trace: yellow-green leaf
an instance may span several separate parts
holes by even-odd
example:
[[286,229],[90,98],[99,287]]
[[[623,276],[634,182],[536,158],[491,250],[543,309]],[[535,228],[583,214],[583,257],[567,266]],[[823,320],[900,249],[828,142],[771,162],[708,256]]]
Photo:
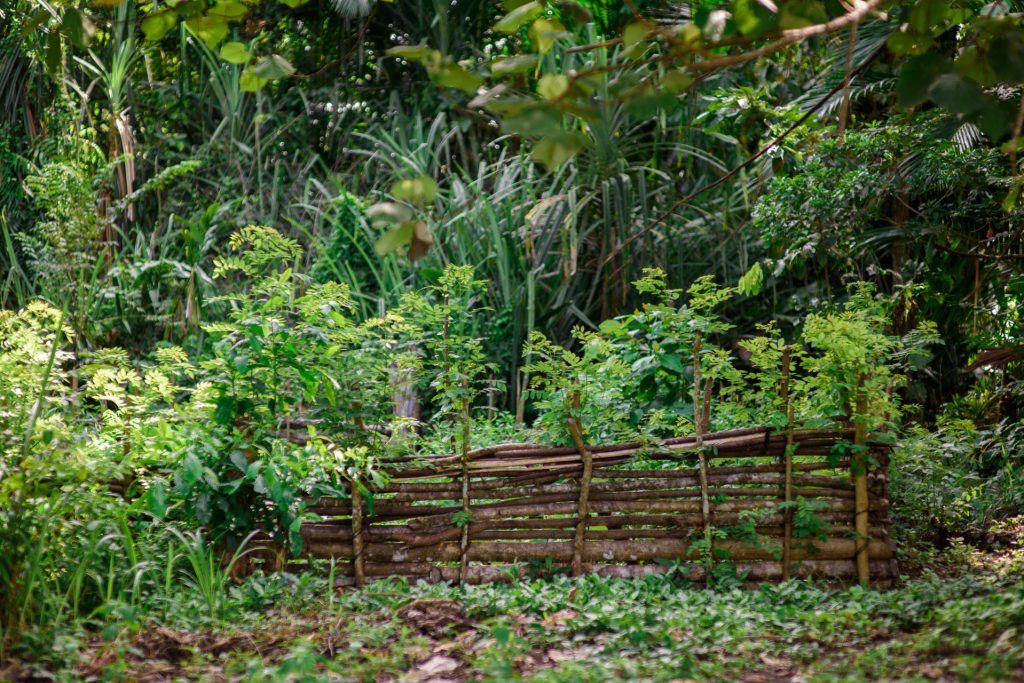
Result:
[[430,176],[419,176],[419,177],[401,180],[394,184],[391,189],[391,193],[394,198],[405,201],[410,201],[422,204],[432,203],[435,199],[438,191],[438,187],[435,181]]
[[498,20],[494,25],[493,30],[504,33],[513,33],[522,26],[532,21],[538,17],[543,13],[543,6],[535,0],[524,4],[516,8]]
[[220,49],[219,56],[225,61],[234,64],[245,64],[252,58],[244,43],[237,41],[232,41],[224,44]]
[[690,87],[693,82],[692,76],[684,69],[676,69],[666,72],[662,77],[660,83],[663,89],[673,94],[676,94]]
[[537,87],[537,92],[545,99],[549,101],[557,100],[568,90],[570,83],[569,77],[562,74],[545,74],[539,81]]
[[386,50],[385,54],[388,56],[414,61],[425,59],[432,57],[436,51],[428,46],[411,45],[409,46],[395,46]]
[[227,20],[222,17],[214,15],[209,15],[205,16],[199,16],[186,20],[185,25],[191,31],[211,49],[217,46],[227,35],[229,30]]
[[147,16],[141,21],[141,29],[147,41],[155,42],[161,40],[177,23],[177,16],[172,12],[164,10]]
[[532,25],[529,32],[529,37],[536,43],[538,51],[542,55],[547,53],[551,49],[558,38],[565,33],[564,25],[556,21],[543,18],[538,18]]
[[384,256],[409,243],[413,237],[416,226],[416,221],[407,221],[388,231],[377,240],[374,246],[376,252],[378,256]]
[[536,68],[539,61],[539,56],[535,54],[524,54],[496,61],[491,64],[490,69],[493,76],[499,77],[528,72]]
[[292,75],[295,71],[294,67],[284,58],[279,55],[275,54],[263,58],[255,65],[254,70],[257,76],[267,81],[278,80]]
[[239,82],[240,90],[244,92],[258,92],[266,85],[267,81],[256,74],[253,67],[249,66],[243,71]]
[[220,0],[215,6],[208,11],[208,15],[221,17],[228,21],[238,21],[245,17],[250,11],[248,7],[237,0]]
[[531,158],[534,162],[542,164],[549,172],[556,169],[574,156],[583,145],[576,137],[546,137],[535,144],[531,152]]
[[651,31],[650,27],[645,23],[639,22],[635,22],[626,26],[622,34],[622,41],[625,48],[630,48],[644,40],[650,35]]
[[431,80],[440,85],[457,89],[471,94],[475,93],[483,83],[483,78],[456,64],[444,64],[440,68],[431,70],[430,75]]

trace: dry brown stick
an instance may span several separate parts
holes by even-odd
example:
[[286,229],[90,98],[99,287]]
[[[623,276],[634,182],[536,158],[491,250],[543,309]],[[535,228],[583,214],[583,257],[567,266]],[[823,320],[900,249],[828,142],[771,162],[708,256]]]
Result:
[[855,495],[855,524],[856,538],[855,551],[858,581],[866,586],[870,580],[870,572],[867,549],[870,542],[869,515],[869,501],[867,485],[867,459],[866,455],[867,427],[867,403],[865,385],[865,378],[862,374],[859,380],[857,389],[856,404],[855,444],[856,450],[852,460]]
[[[593,469],[593,457],[583,440],[582,430],[576,416],[569,413],[567,420],[569,430],[583,463],[583,472],[580,481],[578,504],[578,522],[574,536],[574,547],[572,565],[572,570],[574,577],[582,574],[583,555],[589,512],[589,498],[591,481]],[[573,408],[578,411],[580,407],[580,393],[576,391],[573,398]]]
[[783,348],[782,365],[781,394],[783,399],[786,416],[786,434],[787,442],[784,454],[784,500],[786,507],[784,514],[784,531],[782,561],[782,572],[783,580],[788,580],[790,576],[791,548],[793,517],[792,503],[793,459],[794,442],[793,437],[793,404],[789,391],[789,381],[791,357],[791,347],[787,345]]
[[356,586],[361,587],[365,582],[364,559],[364,544],[361,494],[355,479],[351,483],[352,510],[351,515],[352,551]]
[[710,507],[708,477],[708,458],[703,446],[704,424],[704,416],[705,412],[701,404],[701,391],[700,354],[702,347],[702,338],[698,334],[693,349],[693,368],[694,372],[693,405],[695,433],[695,439],[694,446],[698,454],[700,471],[699,472],[701,495],[701,510],[704,541],[706,546],[704,562],[706,566],[705,579],[710,584],[713,560],[712,547],[712,531],[710,521]]

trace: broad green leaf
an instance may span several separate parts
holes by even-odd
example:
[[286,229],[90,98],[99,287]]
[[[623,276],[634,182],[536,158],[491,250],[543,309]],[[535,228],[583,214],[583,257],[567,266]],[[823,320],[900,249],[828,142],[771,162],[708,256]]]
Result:
[[889,36],[886,42],[887,46],[894,54],[901,55],[924,55],[934,44],[934,40],[929,36],[912,32],[896,31]]
[[55,76],[59,74],[63,61],[63,50],[59,31],[51,30],[47,36],[44,58],[46,69],[51,76]]
[[549,171],[555,170],[575,155],[582,146],[582,141],[574,136],[545,137],[534,145],[530,156],[533,161],[542,165]]
[[277,54],[273,54],[259,60],[254,67],[254,71],[257,76],[267,81],[278,80],[292,75],[295,71],[294,67],[283,57]]
[[529,72],[535,69],[539,61],[539,56],[535,54],[524,54],[503,59],[493,62],[490,66],[492,75],[499,78],[510,75]]
[[1005,135],[1010,132],[1017,113],[1017,106],[1011,101],[1001,101],[991,97],[986,97],[984,105],[975,121],[978,128],[995,143]]
[[96,28],[92,20],[81,11],[73,8],[65,11],[62,22],[62,26],[67,32],[69,38],[72,44],[80,49],[87,49],[91,43],[96,33]]
[[942,23],[946,17],[949,10],[948,0],[918,0],[909,15],[909,25],[915,31],[922,34],[930,32],[931,28]]
[[220,0],[209,10],[207,15],[221,17],[228,21],[238,21],[245,17],[250,11],[246,5],[236,0]]
[[692,76],[684,69],[675,69],[667,72],[661,77],[660,84],[663,89],[673,94],[677,94],[689,88],[693,81]]
[[622,43],[625,48],[630,48],[644,40],[651,34],[651,30],[648,24],[640,22],[635,22],[627,25],[622,33]]
[[820,0],[791,0],[783,3],[778,28],[785,30],[799,28],[825,23],[829,20],[823,4]]
[[32,18],[23,25],[20,36],[25,37],[29,36],[45,23],[49,22],[52,16],[46,9],[40,9]]
[[408,206],[394,202],[382,202],[370,206],[366,211],[367,217],[372,221],[379,224],[394,224],[404,222],[410,220],[413,216],[411,209]]
[[167,493],[163,481],[157,480],[148,489],[146,495],[148,509],[157,519],[162,519],[166,516],[167,508]]
[[388,56],[414,61],[425,59],[432,57],[437,51],[427,46],[420,46],[395,46],[386,50],[385,54]]
[[494,25],[493,29],[498,32],[505,33],[513,33],[521,27],[537,18],[543,13],[544,9],[542,5],[534,1],[523,4],[499,19]]
[[227,36],[229,29],[227,20],[222,17],[213,15],[198,16],[185,21],[186,27],[191,31],[211,49],[217,46]]
[[258,92],[266,85],[267,81],[256,74],[254,69],[251,65],[243,71],[240,77],[239,84],[241,92]]
[[483,78],[456,64],[446,64],[435,70],[431,70],[430,77],[432,81],[440,85],[457,89],[472,94],[476,92],[483,83]]
[[503,133],[542,137],[550,135],[560,135],[563,130],[561,113],[549,104],[535,102],[532,106],[514,115],[508,116],[501,120],[501,129]]
[[542,55],[547,53],[553,46],[556,40],[565,33],[565,27],[559,22],[542,18],[540,18],[533,22],[529,31],[529,37],[536,43],[538,52]]
[[985,53],[978,49],[977,45],[971,45],[962,50],[955,60],[954,67],[957,72],[977,82],[981,85],[987,87],[994,85],[1000,81],[993,64],[993,56],[991,52]]
[[545,74],[539,81],[537,87],[537,91],[540,96],[549,101],[557,100],[568,90],[570,83],[569,77],[563,74]]
[[147,41],[155,42],[161,40],[170,30],[176,26],[178,20],[177,15],[173,12],[164,10],[149,15],[144,18],[141,23],[141,29]]
[[768,0],[734,0],[732,7],[733,11],[732,18],[738,30],[746,36],[756,37],[771,31],[776,25],[779,19],[777,11],[773,10],[774,4]]
[[928,92],[932,101],[946,110],[962,114],[969,114],[979,111],[983,106],[984,91],[977,83],[958,73],[946,73],[937,77],[932,84]]
[[251,55],[247,49],[244,43],[236,41],[232,41],[224,44],[220,49],[219,56],[225,61],[234,64],[245,64],[251,59]]
[[376,254],[382,257],[409,243],[412,239],[415,229],[415,221],[408,221],[395,227],[387,232],[377,240],[374,246]]
[[438,187],[434,179],[428,176],[420,176],[415,178],[401,180],[391,186],[391,193],[396,199],[424,204],[432,203],[437,197]]
[[310,0],[278,0],[283,4],[292,9],[294,9],[307,4]]
[[992,41],[989,52],[989,57],[993,70],[998,74],[999,78],[1007,82],[1018,84],[1024,82],[1024,39],[1019,31],[1015,31],[998,36]]
[[930,87],[939,76],[952,71],[952,63],[933,51],[923,55],[909,59],[901,69],[896,88],[900,106],[904,108],[910,108],[921,104],[928,100]]

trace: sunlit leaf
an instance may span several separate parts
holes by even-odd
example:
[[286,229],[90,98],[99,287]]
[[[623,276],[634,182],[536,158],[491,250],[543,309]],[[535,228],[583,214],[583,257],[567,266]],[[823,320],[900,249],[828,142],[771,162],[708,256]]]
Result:
[[545,74],[539,81],[537,87],[537,91],[540,96],[549,101],[557,100],[568,90],[570,83],[569,77],[563,74]]
[[538,17],[543,13],[543,6],[535,1],[523,4],[499,19],[493,26],[495,31],[505,33],[513,33],[522,26],[532,21]]
[[147,41],[155,42],[161,40],[170,30],[176,26],[178,20],[175,12],[165,11],[161,11],[144,17],[141,23],[141,29]]
[[415,229],[415,221],[407,221],[388,231],[375,242],[374,248],[377,255],[382,257],[409,243],[412,239]]
[[227,36],[229,29],[227,20],[222,17],[211,15],[205,16],[198,16],[185,21],[186,27],[191,31],[211,49],[215,47]]
[[437,51],[427,46],[413,46],[395,46],[386,50],[385,54],[388,56],[414,61],[428,58],[434,55]]
[[502,77],[510,75],[529,72],[535,69],[539,61],[539,56],[535,54],[524,54],[495,61],[490,66],[491,74],[497,77]]
[[547,53],[553,46],[556,40],[561,36],[565,34],[565,27],[559,22],[543,18],[540,18],[533,22],[529,31],[529,37],[536,43],[538,52],[542,55]]
[[251,59],[251,55],[245,45],[246,44],[236,41],[230,41],[221,46],[219,54],[224,61],[235,64],[245,64]]
[[438,187],[434,179],[428,176],[419,176],[419,177],[400,180],[391,187],[391,193],[396,199],[424,204],[432,203],[437,197]]

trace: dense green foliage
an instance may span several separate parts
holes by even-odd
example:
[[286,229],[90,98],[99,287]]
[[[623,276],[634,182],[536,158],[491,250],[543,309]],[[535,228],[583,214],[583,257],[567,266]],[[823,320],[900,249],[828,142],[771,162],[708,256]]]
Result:
[[[11,657],[75,678],[101,638],[116,652],[103,676],[131,678],[133,643],[151,624],[216,631],[269,607],[355,618],[349,650],[286,638],[291,658],[229,663],[238,678],[312,680],[325,668],[358,680],[407,668],[431,652],[387,613],[409,598],[456,598],[474,623],[459,660],[488,680],[730,679],[776,657],[813,678],[848,636],[860,643],[850,678],[885,677],[887,665],[912,680],[918,663],[996,680],[1021,674],[1019,550],[998,576],[923,577],[888,593],[826,590],[797,583],[739,593],[727,571],[716,577],[718,593],[690,591],[671,575],[637,582],[585,580],[467,589],[392,584],[337,598],[318,575],[234,577],[264,540],[298,554],[307,496],[361,497],[370,510],[388,467],[504,441],[614,443],[757,425],[857,425],[892,444],[892,512],[905,566],[933,565],[955,575],[1024,511],[1024,287],[1021,220],[1024,34],[1019,3],[928,0],[881,2],[510,2],[394,0],[96,2],[13,0],[0,8],[0,671]],[[797,536],[821,533],[811,501],[795,501]],[[567,643],[582,663],[532,656]],[[757,535],[751,518],[728,533]],[[356,641],[382,657],[375,666]]]

